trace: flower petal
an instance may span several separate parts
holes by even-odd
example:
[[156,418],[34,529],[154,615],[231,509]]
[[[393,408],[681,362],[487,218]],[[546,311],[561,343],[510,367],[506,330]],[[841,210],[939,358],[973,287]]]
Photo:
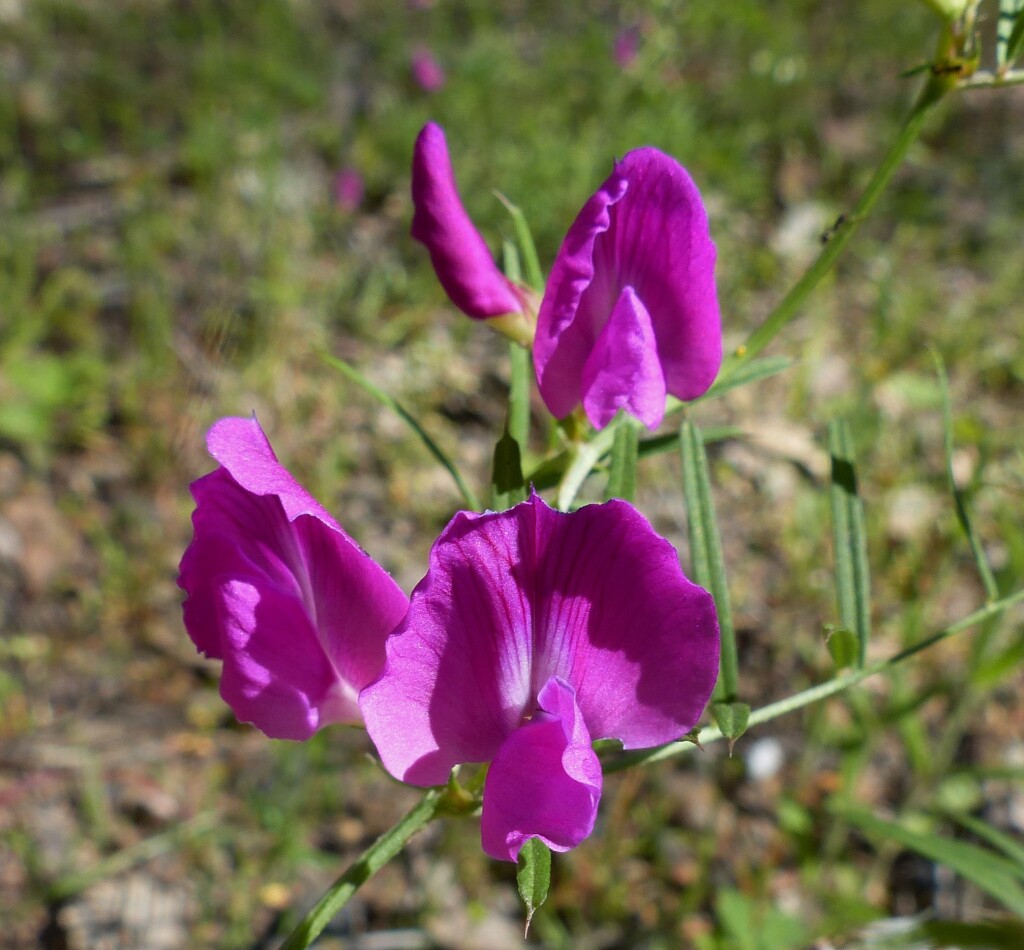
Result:
[[332,722],[358,720],[355,701],[358,689],[339,679],[300,600],[265,584],[256,585],[247,580],[224,579],[215,590],[224,644],[224,668],[220,686],[221,695],[241,722],[251,723],[272,738],[304,740],[322,726]]
[[541,684],[555,674],[574,686],[577,702],[593,738],[619,738],[626,748],[643,748],[680,738],[696,724],[712,692],[718,673],[719,641],[717,620],[712,596],[684,577],[674,547],[658,535],[633,505],[617,500],[582,508],[570,514],[555,512],[538,500],[535,507],[537,556],[535,572],[533,683]]
[[[566,417],[581,400],[583,369],[604,322],[594,311],[580,312],[580,300],[595,278],[594,247],[597,240],[610,227],[613,206],[622,200],[629,184],[616,170],[586,203],[568,231],[551,270],[539,311],[534,348],[534,361],[540,394],[549,410],[558,418]],[[609,313],[618,295],[607,301]]]
[[665,412],[666,390],[653,329],[646,309],[631,287],[627,285],[623,290],[608,322],[601,332],[585,364],[582,379],[583,404],[589,420],[595,428],[601,429],[609,424],[619,409],[625,409],[652,430],[660,425]]
[[[185,626],[196,645],[206,655],[225,660],[225,678],[260,664],[266,673],[247,677],[262,688],[252,695],[271,695],[266,676],[276,677],[284,694],[303,693],[302,715],[290,713],[278,724],[270,705],[265,714],[254,714],[246,698],[244,712],[235,702],[253,690],[226,688],[225,698],[243,720],[252,721],[270,735],[304,738],[326,722],[360,719],[355,694],[383,668],[384,640],[404,615],[408,602],[391,577],[360,548],[278,462],[256,419],[224,419],[212,427],[207,444],[222,467],[192,484],[197,507],[193,515],[194,537],[182,560],[178,584],[189,594],[184,605]],[[306,722],[304,735],[296,735],[296,716]]]
[[488,318],[522,311],[522,303],[513,286],[497,267],[484,241],[465,211],[459,197],[443,131],[436,123],[427,123],[415,143],[412,171],[412,194],[415,211],[411,232],[413,237],[427,247],[438,279],[454,305],[472,318]]
[[500,748],[488,772],[484,787],[481,832],[483,850],[494,859],[515,862],[522,846],[529,838],[538,837],[551,849],[560,852],[570,850],[591,834],[595,822],[602,784],[601,765],[595,753],[571,686],[563,680],[553,676],[539,694],[539,710],[532,719],[515,730]]
[[359,701],[369,734],[388,772],[418,786],[442,784],[457,763],[489,761],[530,709],[530,668],[533,646],[531,636],[530,569],[533,545],[529,524],[523,522],[521,504],[507,512],[482,514],[458,513],[440,535],[431,550],[429,571],[414,591],[406,619],[386,644],[387,659],[382,677],[362,691]]
[[433,545],[428,574],[414,591],[406,619],[386,644],[387,663],[380,678],[361,692],[359,701],[368,730],[389,773],[419,786],[442,784],[456,763],[490,761],[504,742],[536,708],[536,697],[551,676],[560,676],[576,690],[577,701],[592,736],[620,738],[629,749],[654,745],[682,736],[696,723],[715,683],[718,666],[718,629],[711,595],[685,579],[674,550],[629,503],[615,501],[566,514],[553,511],[537,495],[507,511],[480,515],[458,514]]
[[654,148],[642,148],[628,153],[579,213],[558,252],[538,315],[534,359],[540,393],[552,414],[564,418],[585,396],[584,367],[626,287],[631,287],[650,316],[667,392],[687,401],[705,393],[718,371],[722,355],[721,328],[714,278],[715,251],[700,193],[687,172],[675,160]]
[[[683,400],[695,399],[709,388],[720,367],[722,356],[721,326],[714,276],[716,254],[701,196],[691,177],[677,161],[650,146],[629,152],[615,170],[629,182],[629,191],[613,212],[611,225],[595,247],[595,265],[615,287],[632,286],[651,316],[668,392]],[[581,309],[607,308],[607,292],[595,281],[581,302]]]

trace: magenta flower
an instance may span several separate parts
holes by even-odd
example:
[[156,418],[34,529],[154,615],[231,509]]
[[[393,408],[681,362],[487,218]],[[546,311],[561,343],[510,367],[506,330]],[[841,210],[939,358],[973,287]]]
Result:
[[411,69],[413,77],[416,83],[424,92],[433,93],[441,90],[446,83],[446,75],[443,68],[430,50],[420,45],[413,52],[411,58]]
[[616,33],[613,44],[613,59],[620,69],[625,70],[629,69],[635,62],[639,52],[639,31],[635,28],[622,28]]
[[357,169],[350,167],[345,167],[338,171],[334,179],[334,194],[336,203],[343,211],[352,212],[358,208],[364,198],[365,186],[363,177]]
[[415,211],[410,234],[428,249],[438,279],[455,306],[473,318],[490,318],[523,311],[523,304],[515,287],[498,269],[484,240],[476,229],[463,207],[458,192],[443,130],[432,121],[422,129],[415,143],[412,170],[412,195]]
[[558,252],[538,315],[534,359],[540,393],[551,413],[562,419],[581,403],[593,426],[604,428],[621,408],[654,430],[664,416],[666,393],[684,400],[696,399],[710,387],[722,362],[722,339],[714,276],[715,252],[700,194],[688,173],[674,159],[649,146],[628,153],[579,213]]
[[182,559],[178,583],[188,594],[184,607],[185,628],[201,653],[224,661],[220,693],[239,719],[276,738],[305,739],[328,723],[361,720],[357,700],[359,690],[378,676],[384,663],[384,641],[406,612],[408,600],[387,573],[366,555],[278,461],[256,419],[230,418],[217,422],[208,434],[207,447],[221,467],[192,483],[194,538]]
[[429,571],[413,593],[407,615],[386,645],[386,665],[380,678],[362,691],[359,701],[368,730],[389,773],[421,787],[443,784],[457,763],[491,761],[483,792],[482,844],[495,859],[514,861],[526,839],[539,836],[552,850],[568,851],[593,830],[603,780],[591,741],[614,736],[628,748],[649,747],[679,738],[694,726],[711,694],[718,671],[718,628],[712,596],[683,576],[676,552],[630,504],[617,500],[565,514],[553,511],[536,495],[504,513],[457,514],[432,547]]

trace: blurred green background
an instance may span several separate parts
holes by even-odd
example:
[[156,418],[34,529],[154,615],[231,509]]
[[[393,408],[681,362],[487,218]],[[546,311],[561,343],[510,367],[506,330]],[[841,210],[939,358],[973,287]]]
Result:
[[[547,263],[580,206],[627,149],[649,143],[677,156],[702,188],[711,214],[727,347],[738,346],[818,251],[823,232],[851,205],[906,114],[918,81],[898,75],[932,56],[938,26],[923,4],[877,0],[584,3],[332,0],[3,0],[0,12],[0,913],[0,946],[268,947],[356,854],[415,800],[370,762],[362,733],[334,728],[303,745],[273,742],[236,723],[217,695],[217,667],[197,657],[181,625],[175,566],[190,537],[188,482],[209,469],[202,433],[218,416],[257,412],[280,457],[408,591],[421,575],[431,540],[459,504],[454,488],[403,426],[323,362],[321,352],[341,355],[408,404],[482,489],[503,415],[508,369],[503,341],[452,311],[408,231],[410,147],[425,120],[444,125],[465,204],[493,248],[512,231],[495,189],[525,210]],[[841,412],[852,420],[870,536],[877,657],[972,612],[984,598],[945,483],[941,394],[929,347],[943,355],[951,377],[955,468],[1003,594],[1024,579],[1024,485],[1021,222],[1024,205],[1024,89],[959,95],[943,106],[836,272],[772,349],[797,360],[789,372],[698,409],[700,424],[737,424],[749,434],[714,447],[712,464],[739,635],[742,696],[757,705],[833,675],[822,626],[835,621],[823,425]],[[861,693],[751,731],[732,758],[716,748],[609,779],[595,836],[556,862],[552,898],[535,918],[530,940],[550,946],[759,950],[850,944],[870,921],[927,912],[944,921],[983,920],[1009,905],[849,811],[857,806],[934,841],[957,838],[996,857],[1000,839],[1024,828],[1024,634],[1019,610],[940,648]],[[513,869],[482,857],[475,820],[435,825],[364,890],[326,934],[322,946],[515,948],[522,938]],[[640,507],[687,555],[677,460],[670,456],[642,463]],[[445,71],[444,87],[429,93],[415,82],[412,59],[426,48]],[[354,206],[335,195],[341,170],[360,174],[365,191]],[[1023,946],[1024,938],[1006,923],[976,945]],[[987,4],[982,32],[991,48],[996,4]]]

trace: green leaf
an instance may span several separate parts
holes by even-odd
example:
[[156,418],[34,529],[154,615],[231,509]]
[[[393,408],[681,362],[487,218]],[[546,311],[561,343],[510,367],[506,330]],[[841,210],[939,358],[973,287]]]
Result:
[[704,401],[718,397],[738,387],[761,380],[785,371],[793,365],[793,361],[787,357],[779,356],[768,357],[756,359],[739,365],[735,371],[723,376],[703,395],[697,401]]
[[859,655],[859,645],[857,636],[849,628],[826,625],[826,645],[838,671],[855,665]]
[[639,439],[637,426],[631,418],[622,418],[616,426],[612,448],[609,481],[606,494],[607,498],[617,498],[632,502],[635,497]]
[[512,342],[509,346],[510,372],[510,381],[508,415],[508,432],[524,452],[527,448],[529,440],[530,414],[530,389],[533,372],[532,356],[530,350],[519,344]]
[[423,428],[416,418],[399,402],[379,388],[348,363],[330,354],[321,353],[323,359],[379,402],[396,413],[418,437],[427,450],[450,474],[469,509],[479,511],[481,506],[475,494],[465,481],[456,466]]
[[732,755],[734,745],[737,739],[744,734],[748,727],[751,711],[748,704],[737,702],[714,702],[711,707],[712,714],[723,736],[728,741],[730,757]]
[[828,438],[831,461],[832,484],[830,498],[832,511],[836,582],[840,619],[842,626],[855,632],[858,642],[857,666],[864,666],[870,634],[870,587],[863,505],[858,492],[851,437],[846,420],[834,420],[828,426]]
[[527,283],[537,294],[542,294],[544,290],[544,279],[536,249],[528,223],[520,208],[499,192],[494,192],[511,216],[522,261],[525,268]]
[[941,355],[934,349],[932,354],[935,364],[940,388],[944,433],[944,448],[947,483],[954,500],[958,521],[970,546],[978,572],[987,596],[991,602],[999,597],[998,587],[979,538],[974,528],[969,514],[965,492],[957,486],[953,468],[953,421],[947,373]]
[[526,908],[527,914],[524,931],[524,938],[528,933],[530,924],[536,911],[545,901],[549,892],[551,876],[551,853],[547,846],[538,838],[534,837],[527,840],[519,852],[517,872],[517,888]]
[[1024,44],[1024,0],[1000,0],[999,18],[998,22],[996,56],[998,70],[1004,70],[1012,66],[1022,51]]
[[723,929],[732,941],[729,945],[742,950],[793,950],[807,945],[808,935],[802,921],[779,910],[766,901],[759,901],[735,889],[723,888],[715,899],[715,912]]
[[[642,458],[677,449],[680,444],[680,436],[678,432],[645,438],[640,441],[638,455]],[[701,429],[701,437],[705,445],[730,439],[740,439],[746,437],[746,431],[742,427],[731,425],[721,425]]]
[[721,641],[721,669],[716,695],[719,700],[729,703],[736,698],[738,676],[736,647],[729,594],[721,545],[710,484],[710,477],[704,443],[699,429],[689,421],[684,421],[680,429],[680,439],[683,473],[683,491],[687,512],[693,579],[712,593],[717,610]]
[[506,430],[496,444],[494,449],[491,485],[491,509],[497,511],[502,511],[512,507],[525,499],[527,492],[522,473],[520,448],[518,442]]
[[502,254],[503,270],[507,278],[514,283],[521,283],[522,279],[521,262],[518,250],[515,243],[509,240],[504,240],[502,244]]
[[1017,881],[1018,869],[1013,862],[982,847],[931,833],[914,831],[899,823],[879,818],[865,810],[839,809],[839,814],[868,834],[885,841],[893,841],[935,862],[949,867],[966,879],[971,881],[1018,916],[1024,916],[1024,888]]
[[1024,880],[1024,845],[1020,841],[982,820],[966,814],[958,814],[952,816],[958,822],[974,834],[999,850],[1016,865],[1016,875]]

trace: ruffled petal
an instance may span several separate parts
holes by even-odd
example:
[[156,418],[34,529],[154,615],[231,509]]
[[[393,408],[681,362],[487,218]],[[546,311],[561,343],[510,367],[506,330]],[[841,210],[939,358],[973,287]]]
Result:
[[[606,319],[616,301],[618,291],[606,301],[606,308],[580,309],[581,300],[595,279],[594,244],[610,226],[613,206],[622,200],[628,188],[627,180],[615,171],[584,206],[570,228],[555,259],[539,310],[534,348],[534,361],[539,391],[549,410],[558,418],[566,417],[581,401],[583,369]],[[603,275],[596,276],[603,282]]]
[[507,511],[480,515],[458,513],[433,546],[428,573],[413,593],[407,617],[386,645],[386,666],[380,678],[361,692],[359,701],[368,730],[389,773],[419,786],[442,784],[456,763],[490,761],[508,737],[536,710],[537,696],[552,675],[572,685],[588,729],[593,736],[620,738],[628,748],[646,747],[679,738],[696,723],[714,687],[718,666],[718,629],[712,597],[682,574],[675,551],[629,503],[615,501],[565,514],[554,511],[537,495]]
[[[251,721],[270,735],[302,739],[329,722],[358,720],[357,692],[381,672],[385,639],[403,617],[408,601],[391,578],[339,526],[279,463],[255,419],[224,419],[212,427],[207,444],[222,467],[192,484],[197,507],[193,515],[194,537],[182,560],[178,583],[188,594],[184,607],[185,625],[198,650],[225,661],[225,680],[250,686],[224,687],[225,698],[243,721]],[[287,715],[274,695],[303,696]],[[253,709],[267,696],[265,713]]]
[[[721,324],[714,277],[716,250],[711,238],[707,216],[698,188],[684,168],[671,157],[651,147],[630,151],[615,169],[630,185],[626,196],[614,209],[611,224],[595,246],[595,267],[616,289],[631,285],[651,316],[668,392],[684,401],[697,398],[709,388],[720,367],[722,356]],[[594,281],[581,303],[581,308],[606,307],[608,291]]]
[[484,787],[481,831],[483,850],[494,859],[515,862],[522,846],[529,838],[538,837],[553,851],[568,851],[592,834],[602,787],[602,771],[570,684],[556,677],[545,683],[538,698],[539,709],[532,719],[515,730],[500,748],[489,769]]
[[601,332],[585,364],[582,379],[583,406],[594,428],[601,429],[609,424],[619,409],[624,409],[652,430],[658,428],[664,415],[666,396],[665,382],[652,325],[646,309],[631,287],[627,286],[623,290],[608,322]]
[[485,318],[523,311],[522,303],[513,286],[497,267],[484,241],[465,211],[459,197],[443,130],[433,122],[422,129],[415,145],[412,170],[412,194],[415,210],[411,232],[413,237],[427,247],[438,279],[454,305],[472,318]]
[[620,738],[626,748],[644,748],[680,738],[696,724],[710,696],[718,674],[719,638],[717,619],[712,596],[684,577],[676,552],[631,504],[618,500],[582,508],[570,514],[558,513],[535,499],[537,559],[535,571],[533,683],[540,685],[552,676],[559,676],[575,687],[577,703],[593,738]]
[[406,619],[386,644],[386,665],[380,679],[362,691],[359,701],[367,729],[389,773],[419,786],[445,783],[452,767],[458,763],[489,761],[531,708],[530,674],[532,657],[530,575],[533,548],[532,529],[519,506],[506,512],[477,515],[461,511],[448,525],[431,548],[429,571],[414,591]]

